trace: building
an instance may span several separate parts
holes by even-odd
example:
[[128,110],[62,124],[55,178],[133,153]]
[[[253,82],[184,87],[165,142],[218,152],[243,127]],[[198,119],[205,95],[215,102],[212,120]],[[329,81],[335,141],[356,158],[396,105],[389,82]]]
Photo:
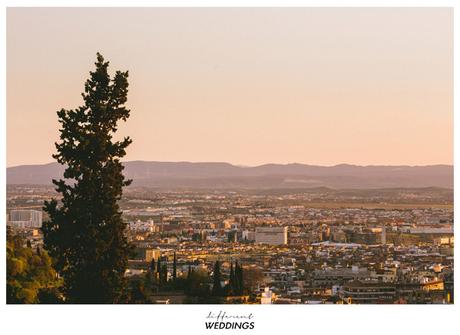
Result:
[[332,240],[333,242],[346,243],[347,241],[347,237],[345,232],[341,229],[337,230],[332,233]]
[[449,226],[451,227],[412,227],[408,229],[407,230],[408,233],[413,234],[441,234],[450,235],[454,233],[453,230],[453,226]]
[[257,227],[255,234],[255,242],[257,243],[273,245],[280,245],[288,243],[287,238],[287,227]]
[[338,284],[343,284],[349,281],[356,280],[365,280],[371,276],[371,272],[366,268],[360,268],[356,266],[352,266],[352,268],[330,269],[326,269],[322,270],[318,269],[313,271],[312,276],[312,283],[314,287],[331,287]]
[[343,285],[343,298],[350,303],[359,304],[374,304],[381,303],[385,304],[394,303],[396,295],[396,289],[394,284],[390,283],[373,282],[369,282],[354,280]]
[[273,292],[271,291],[269,287],[265,287],[264,292],[261,293],[261,304],[272,304],[272,303],[274,296]]
[[8,224],[9,225],[16,228],[40,228],[42,225],[42,211],[32,210],[11,210],[10,212]]
[[437,237],[433,239],[434,244],[439,245],[449,245],[454,243],[454,237],[452,236],[440,236],[442,237]]
[[145,249],[145,261],[150,262],[153,260],[157,261],[158,259],[161,255],[161,251],[158,249]]
[[245,241],[255,241],[255,233],[254,231],[244,230],[242,233],[242,240]]
[[223,221],[220,226],[221,229],[231,229],[233,224],[235,223],[234,219],[227,219],[223,220]]
[[386,244],[386,227],[384,226],[382,227],[381,236],[381,244],[384,245]]
[[157,261],[160,256],[161,258],[161,253],[160,249],[148,248],[143,247],[139,247],[135,249],[136,253],[136,254],[134,258],[137,260],[141,260],[145,262],[151,262],[152,260]]
[[330,227],[324,224],[323,224],[321,228],[320,237],[319,235],[320,241],[329,241],[331,237],[331,231]]

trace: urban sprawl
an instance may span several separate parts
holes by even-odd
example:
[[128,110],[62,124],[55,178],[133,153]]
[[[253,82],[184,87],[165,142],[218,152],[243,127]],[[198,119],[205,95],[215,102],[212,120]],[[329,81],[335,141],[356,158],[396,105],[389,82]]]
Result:
[[[170,191],[137,187],[126,188],[121,204],[124,219],[128,224],[127,234],[135,249],[126,269],[126,276],[130,281],[152,273],[154,289],[149,294],[150,303],[195,303],[206,302],[204,292],[212,292],[213,276],[218,263],[221,287],[228,290],[221,297],[221,303],[283,304],[453,304],[453,222],[452,191],[440,189],[413,189],[336,191],[327,189],[297,190],[235,190],[231,191],[184,190]],[[43,245],[42,235],[39,229],[46,217],[42,209],[43,201],[57,196],[51,186],[10,186],[7,191],[7,222],[9,227],[22,236],[35,250]],[[199,287],[172,285],[167,284],[179,277],[185,284],[191,276],[202,278]],[[239,290],[235,284],[237,277],[242,281]]]

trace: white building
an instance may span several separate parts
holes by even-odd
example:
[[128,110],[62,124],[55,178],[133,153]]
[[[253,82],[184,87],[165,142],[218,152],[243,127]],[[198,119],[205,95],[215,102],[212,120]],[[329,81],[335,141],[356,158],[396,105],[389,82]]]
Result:
[[409,233],[414,234],[454,234],[452,225],[451,227],[415,227],[407,229]]
[[11,210],[9,217],[8,225],[12,226],[16,228],[40,228],[42,225],[42,211],[30,210]]
[[140,220],[138,220],[129,223],[129,228],[132,230],[143,232],[158,232],[159,230],[159,225],[157,225],[152,221],[154,220],[149,220],[145,222]]
[[254,231],[244,230],[242,233],[242,240],[251,241],[255,241],[255,233]]
[[287,230],[288,231],[287,227],[257,227],[255,234],[255,242],[264,244],[277,245],[288,244],[287,234]]
[[382,227],[381,236],[381,244],[384,245],[386,244],[386,227],[384,226]]
[[265,287],[263,293],[261,293],[261,304],[272,304],[272,299],[273,301],[274,296],[273,292],[268,288],[270,287]]

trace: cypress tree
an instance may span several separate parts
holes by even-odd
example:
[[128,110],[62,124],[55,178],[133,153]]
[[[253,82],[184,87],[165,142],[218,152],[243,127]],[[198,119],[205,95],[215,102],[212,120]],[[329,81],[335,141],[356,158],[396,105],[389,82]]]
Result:
[[239,262],[235,262],[235,275],[234,273],[235,279],[235,293],[238,295],[242,295],[243,293],[243,268],[237,263]]
[[64,293],[67,301],[73,303],[118,303],[122,297],[126,284],[124,276],[129,254],[132,250],[125,234],[127,224],[122,219],[118,202],[121,198],[123,186],[128,186],[132,180],[126,180],[123,175],[123,167],[119,159],[126,155],[125,150],[132,141],[128,136],[121,141],[114,141],[113,136],[117,129],[117,123],[121,120],[126,121],[130,113],[126,106],[128,87],[128,72],[117,71],[112,79],[108,72],[108,64],[98,52],[96,66],[86,83],[82,95],[84,102],[82,106],[72,110],[61,109],[57,114],[61,125],[60,134],[60,142],[56,144],[57,153],[52,156],[61,164],[65,166],[64,179],[53,180],[56,190],[62,197],[61,204],[55,199],[45,202],[44,210],[51,217],[42,227],[45,247],[56,261],[56,268],[64,279]]
[[161,256],[159,256],[157,260],[157,265],[156,269],[157,273],[158,283],[159,288],[161,287],[162,281],[162,271]]
[[229,286],[228,284],[229,290],[229,295],[233,295],[235,291],[235,275],[233,265],[233,260],[231,263],[230,271]]
[[212,295],[216,296],[220,296],[222,294],[221,279],[220,266],[220,262],[217,260],[215,263],[214,267],[213,276],[213,282]]
[[240,277],[239,281],[240,285],[240,294],[244,294],[244,282],[243,271],[243,267],[244,266],[240,265]]
[[173,281],[176,281],[177,275],[177,263],[176,252],[174,252],[173,267]]
[[157,267],[157,272],[160,273],[161,271],[161,257],[160,255],[157,259],[157,265],[156,269]]
[[238,270],[239,272],[238,268],[239,266],[237,261],[235,261],[234,275],[233,280],[233,294],[238,295],[239,293],[239,286],[238,279],[239,281]]
[[243,272],[243,268],[240,264],[239,269],[239,281],[238,279],[239,287],[239,291],[240,295],[244,294],[244,281]]
[[185,283],[184,291],[188,294],[190,293],[192,281],[192,275],[193,271],[191,265],[188,266],[188,270],[187,277]]
[[150,262],[146,276],[146,283],[148,288],[150,289],[154,288],[156,282],[155,277],[156,279],[156,264],[155,259],[152,259]]
[[167,266],[165,263],[163,266],[162,264],[161,279],[162,284],[168,283],[167,282],[167,272],[168,274]]
[[153,257],[150,263],[150,270],[152,273],[153,274],[155,273],[156,267],[156,263],[154,258]]

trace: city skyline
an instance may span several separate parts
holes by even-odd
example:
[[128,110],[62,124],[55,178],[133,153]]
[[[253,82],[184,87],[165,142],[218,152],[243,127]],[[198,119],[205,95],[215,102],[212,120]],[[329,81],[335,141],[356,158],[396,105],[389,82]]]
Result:
[[[453,164],[453,76],[452,10],[447,8],[389,8],[385,9],[353,8],[256,9],[78,8],[8,8],[7,16],[7,166],[49,163],[59,134],[56,110],[80,107],[84,81],[99,50],[110,62],[112,69],[130,70],[128,106],[132,111],[129,122],[120,126],[119,137],[128,135],[134,139],[125,160],[215,162],[228,162],[236,165],[253,166],[269,163],[297,163],[328,166],[339,164],[370,165],[416,165]],[[97,25],[102,18],[106,25]]]

